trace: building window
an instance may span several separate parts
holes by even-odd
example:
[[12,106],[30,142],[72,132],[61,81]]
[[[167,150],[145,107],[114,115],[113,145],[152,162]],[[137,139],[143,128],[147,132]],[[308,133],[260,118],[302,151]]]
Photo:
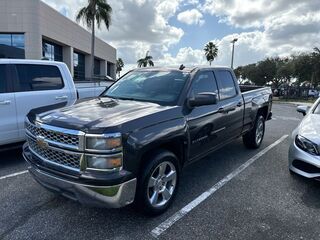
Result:
[[96,76],[100,76],[101,75],[100,66],[100,60],[96,59],[94,59],[94,75]]
[[0,33],[0,58],[11,58],[24,59],[25,57],[25,39],[24,34],[6,33]]
[[59,45],[48,41],[43,40],[42,47],[42,54],[43,58],[45,58],[51,61],[58,61],[62,62],[63,60],[63,51],[62,46]]
[[73,57],[74,75],[74,79],[79,81],[80,80],[85,80],[85,55],[77,52],[74,52]]

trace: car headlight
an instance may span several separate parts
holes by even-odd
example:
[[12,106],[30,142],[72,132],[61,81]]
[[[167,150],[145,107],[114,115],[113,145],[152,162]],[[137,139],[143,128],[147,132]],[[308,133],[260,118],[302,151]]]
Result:
[[309,140],[299,135],[297,135],[295,141],[296,145],[301,149],[313,155],[320,155],[319,152],[317,144],[316,144]]
[[120,133],[116,133],[114,134],[92,135],[90,135],[86,136],[86,148],[87,150],[100,151],[107,151],[116,150],[122,147],[122,142],[121,135]]
[[122,154],[118,154],[116,155],[108,156],[90,155],[86,155],[86,158],[87,168],[97,170],[111,170],[119,168],[122,166]]

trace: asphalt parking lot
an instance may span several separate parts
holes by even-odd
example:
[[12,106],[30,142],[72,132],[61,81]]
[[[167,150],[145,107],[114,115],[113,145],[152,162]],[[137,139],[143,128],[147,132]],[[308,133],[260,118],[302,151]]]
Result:
[[303,115],[296,113],[294,105],[278,104],[273,105],[274,120],[267,122],[265,139],[260,149],[256,150],[249,150],[244,147],[240,139],[200,161],[186,167],[183,172],[179,191],[172,207],[163,215],[153,218],[147,217],[138,212],[131,206],[121,209],[98,209],[88,208],[71,201],[48,192],[37,184],[25,171],[26,166],[19,150],[0,152],[0,239],[139,239],[202,239],[320,239],[320,183],[289,174],[287,164],[288,147],[292,130],[298,125]]

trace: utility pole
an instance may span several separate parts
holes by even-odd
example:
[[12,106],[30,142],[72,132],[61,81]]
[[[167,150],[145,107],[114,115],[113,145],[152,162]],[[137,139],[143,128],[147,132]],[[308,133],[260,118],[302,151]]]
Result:
[[239,41],[237,40],[239,39],[235,38],[231,41],[232,45],[232,51],[231,66],[232,70],[233,69],[234,55],[234,48],[235,42]]

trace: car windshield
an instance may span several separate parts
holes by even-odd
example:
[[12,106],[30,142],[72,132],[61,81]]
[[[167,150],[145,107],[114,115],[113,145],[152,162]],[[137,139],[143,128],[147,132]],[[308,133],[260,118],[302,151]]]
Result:
[[132,100],[152,102],[157,103],[161,105],[176,105],[181,92],[189,75],[189,73],[178,71],[133,71],[122,78],[114,84],[106,91],[101,95],[104,96],[109,97],[117,99]]

